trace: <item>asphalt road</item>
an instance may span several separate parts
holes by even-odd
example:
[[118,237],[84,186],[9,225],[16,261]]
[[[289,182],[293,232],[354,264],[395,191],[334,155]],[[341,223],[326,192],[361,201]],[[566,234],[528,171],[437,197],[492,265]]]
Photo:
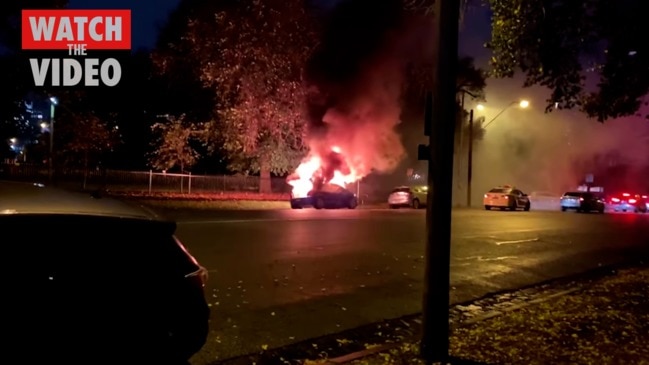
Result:
[[[279,210],[275,211],[226,211],[177,212],[178,226],[177,234],[187,247],[210,272],[207,295],[212,307],[212,330],[206,346],[191,362],[196,365],[262,350],[264,346],[275,347],[420,311],[422,295],[425,211],[391,210]],[[468,210],[458,210],[453,213],[453,231],[451,269],[452,303],[470,300],[491,292],[514,288],[587,270],[649,253],[649,214],[584,214],[553,212],[511,212]]]

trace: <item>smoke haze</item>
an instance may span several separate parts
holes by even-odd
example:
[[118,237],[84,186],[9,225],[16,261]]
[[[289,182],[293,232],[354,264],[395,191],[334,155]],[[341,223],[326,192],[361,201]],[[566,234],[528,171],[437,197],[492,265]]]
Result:
[[320,156],[327,156],[333,145],[339,147],[348,164],[357,176],[363,177],[372,172],[391,173],[405,157],[406,153],[396,128],[400,122],[401,108],[401,97],[407,63],[422,48],[417,46],[417,40],[403,23],[404,17],[401,1],[389,1],[351,0],[338,3],[325,28],[321,45],[310,61],[308,69],[308,78],[316,91],[309,104],[311,118],[309,124],[311,151]]
[[[486,109],[482,112],[488,122],[512,101],[523,99],[530,100],[530,107],[526,109],[514,107],[508,109],[486,128],[483,140],[477,141],[474,148],[473,181],[473,204],[480,205],[483,193],[496,185],[514,184],[526,192],[543,191],[561,194],[566,191],[575,189],[584,182],[586,174],[594,174],[594,185],[604,187],[606,192],[622,189],[634,190],[646,193],[649,189],[649,122],[643,118],[626,118],[599,123],[586,117],[578,111],[565,111],[559,110],[548,113],[543,112],[549,92],[541,87],[521,88],[521,79],[488,80]],[[458,205],[464,205],[465,199],[461,193],[466,189],[467,160],[465,154],[458,166],[460,178],[455,183],[457,193],[456,197]]]

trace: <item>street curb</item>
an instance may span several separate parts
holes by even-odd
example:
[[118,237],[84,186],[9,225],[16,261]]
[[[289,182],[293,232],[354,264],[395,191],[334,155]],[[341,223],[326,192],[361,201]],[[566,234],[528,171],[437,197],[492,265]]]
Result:
[[337,365],[346,364],[351,362],[357,360],[397,347],[401,344],[399,343],[393,343],[391,344],[381,345],[368,349],[355,352],[335,358],[329,359],[327,361],[324,365]]
[[461,323],[464,325],[469,325],[473,324],[489,319],[497,317],[506,313],[515,311],[527,307],[531,305],[538,304],[544,302],[566,295],[582,290],[582,288],[573,288],[559,292],[535,299],[519,304],[511,306],[501,310],[497,310],[491,311],[479,316],[466,320]]

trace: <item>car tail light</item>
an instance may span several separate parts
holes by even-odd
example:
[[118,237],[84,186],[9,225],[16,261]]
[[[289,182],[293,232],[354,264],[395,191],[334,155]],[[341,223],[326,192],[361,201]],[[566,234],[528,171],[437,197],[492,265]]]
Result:
[[638,201],[635,199],[629,199],[628,203],[629,202],[630,204],[634,204]]
[[625,197],[629,197],[631,195],[628,193],[623,193],[622,195]]
[[642,197],[643,199],[647,199],[649,197],[647,195],[643,195]]
[[581,197],[580,196],[579,201],[584,201],[584,199],[585,198]]
[[616,198],[612,198],[611,201],[615,203],[621,202],[620,201],[620,199]]
[[484,194],[484,198],[488,198],[490,196],[488,194]]

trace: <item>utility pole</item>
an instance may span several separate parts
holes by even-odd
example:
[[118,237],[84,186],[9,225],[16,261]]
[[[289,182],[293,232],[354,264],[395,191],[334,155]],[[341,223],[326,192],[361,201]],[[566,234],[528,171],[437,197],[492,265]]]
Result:
[[427,364],[447,363],[449,359],[449,314],[451,218],[453,183],[454,141],[457,96],[456,92],[458,49],[458,35],[460,8],[460,0],[436,0],[434,5],[435,25],[434,33],[436,50],[434,77],[432,118],[430,124],[430,134],[428,174],[429,190],[427,201],[426,228],[426,261],[423,306],[423,332],[421,342],[421,354]]
[[471,108],[469,115],[469,134],[468,138],[469,142],[468,149],[467,186],[467,207],[471,209],[472,189],[471,191],[472,185],[472,173],[473,151],[473,143],[474,145],[473,136],[473,132],[474,112]]
[[54,142],[55,107],[56,103],[56,98],[50,98],[50,109],[49,142],[49,154],[48,175],[49,183],[53,185],[54,165],[54,150],[53,146]]

